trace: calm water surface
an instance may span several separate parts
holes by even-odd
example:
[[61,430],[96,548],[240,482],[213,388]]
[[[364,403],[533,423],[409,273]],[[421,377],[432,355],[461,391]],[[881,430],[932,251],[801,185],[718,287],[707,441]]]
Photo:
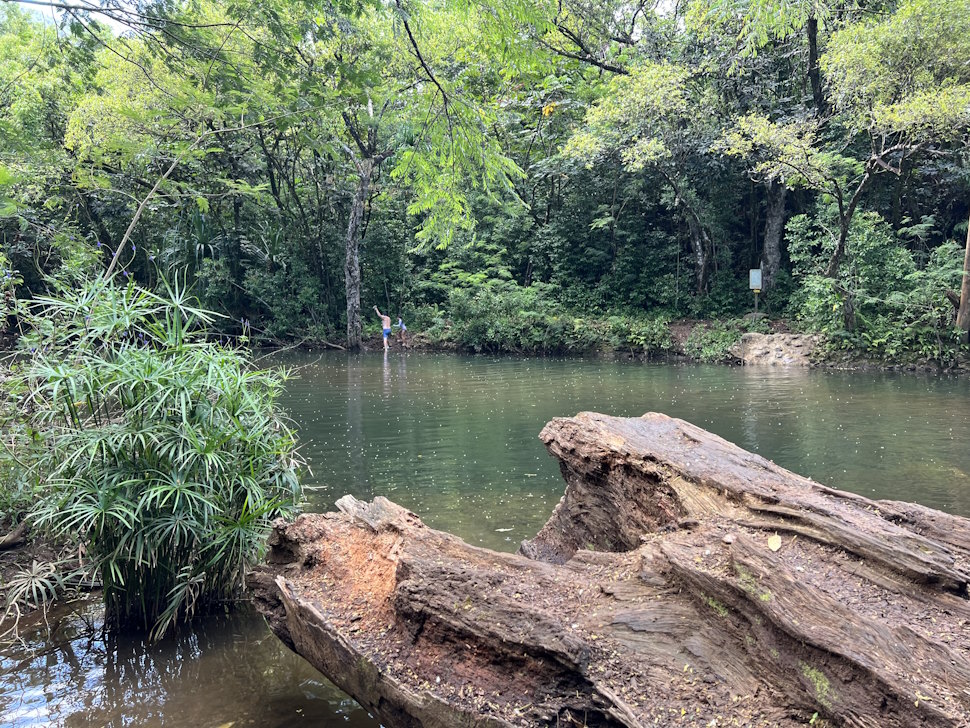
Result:
[[[392,353],[351,357],[335,353],[274,354],[266,359],[295,369],[283,403],[298,425],[312,472],[306,478],[310,510],[327,510],[345,492],[365,499],[381,493],[417,512],[430,525],[492,549],[513,550],[542,525],[564,489],[557,465],[546,454],[536,435],[548,419],[587,410],[630,416],[658,410],[690,421],[818,481],[871,497],[911,500],[970,517],[970,393],[964,380],[887,374],[848,374],[812,371],[425,355]],[[208,620],[154,648],[131,639],[101,637],[98,607],[85,603],[52,616],[53,640],[41,631],[24,645],[0,655],[0,725],[137,726],[378,726],[377,722],[279,644],[252,613]]]

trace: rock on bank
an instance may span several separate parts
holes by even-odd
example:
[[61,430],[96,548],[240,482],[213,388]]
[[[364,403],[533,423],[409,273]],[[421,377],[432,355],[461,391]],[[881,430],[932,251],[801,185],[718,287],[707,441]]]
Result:
[[743,364],[747,365],[793,367],[811,367],[820,338],[816,335],[776,333],[775,334],[752,333],[745,333],[731,351],[732,355]]

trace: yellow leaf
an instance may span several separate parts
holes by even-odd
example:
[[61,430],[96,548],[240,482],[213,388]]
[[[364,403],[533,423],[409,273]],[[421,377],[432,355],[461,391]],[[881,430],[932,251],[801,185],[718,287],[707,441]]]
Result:
[[768,538],[768,547],[771,551],[776,552],[781,548],[782,543],[782,539],[778,534],[774,534]]

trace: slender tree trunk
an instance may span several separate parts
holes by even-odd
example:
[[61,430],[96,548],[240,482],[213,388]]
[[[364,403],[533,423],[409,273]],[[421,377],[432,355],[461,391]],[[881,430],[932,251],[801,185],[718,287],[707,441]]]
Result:
[[358,167],[359,173],[358,184],[352,202],[346,240],[345,278],[347,311],[347,349],[355,350],[360,348],[362,330],[360,297],[361,293],[361,281],[359,251],[360,230],[364,215],[365,204],[368,197],[374,166],[374,159],[366,158],[360,161]]
[[825,116],[827,106],[822,86],[819,62],[818,43],[818,19],[812,15],[806,22],[806,31],[809,48],[808,69],[808,75],[812,89],[813,101],[819,116]]
[[842,307],[843,327],[847,332],[851,332],[855,331],[857,324],[854,296],[852,292],[837,282],[834,289],[842,296]]
[[286,209],[281,199],[279,183],[276,178],[275,169],[275,163],[267,145],[265,139],[262,129],[257,126],[257,137],[264,156],[268,179],[270,183],[271,193],[279,211],[285,213]]
[[[910,173],[911,167],[908,158],[903,158],[900,163],[900,173],[897,177],[893,192],[891,214],[891,225],[895,228],[899,228],[902,222],[903,198]],[[912,219],[918,219],[917,216]]]
[[968,227],[964,265],[960,298],[960,303],[957,315],[957,327],[964,332],[964,338],[968,337],[966,332],[970,331],[970,223],[968,223]]
[[709,245],[709,237],[693,210],[685,205],[686,217],[688,223],[689,235],[695,267],[695,287],[697,295],[702,295],[707,291],[709,259],[708,253]]
[[837,277],[845,251],[847,239],[852,219],[863,194],[872,179],[872,173],[871,168],[866,171],[855,190],[847,206],[843,209],[840,200],[840,223],[839,236],[836,247],[831,256],[825,273],[826,277],[833,278]]
[[696,295],[702,295],[707,292],[709,260],[712,245],[709,233],[702,223],[697,213],[681,192],[679,184],[672,175],[662,171],[662,173],[675,194],[674,206],[682,208],[688,225],[690,244],[695,267],[695,283]]
[[831,256],[825,273],[826,277],[832,278],[836,278],[840,270],[842,259],[844,258],[846,245],[851,219],[844,216],[840,221],[839,232],[836,247]]
[[843,286],[838,279],[841,263],[844,256],[851,217],[842,216],[840,223],[839,237],[828,267],[826,271],[826,276],[833,279],[835,290],[842,296],[843,310],[843,326],[845,330],[850,332],[855,330],[856,323],[855,310],[851,292]]
[[766,218],[763,256],[764,260],[763,277],[763,287],[770,290],[781,267],[781,243],[784,231],[786,195],[787,190],[784,184],[777,182],[771,182],[767,188],[767,195]]

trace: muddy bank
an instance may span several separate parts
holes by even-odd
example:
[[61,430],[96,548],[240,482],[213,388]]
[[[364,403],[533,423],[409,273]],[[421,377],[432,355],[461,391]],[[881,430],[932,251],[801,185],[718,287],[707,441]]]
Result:
[[100,581],[83,555],[83,550],[64,541],[56,541],[32,530],[25,519],[15,524],[5,520],[0,522],[0,645],[17,639],[21,631],[27,626],[41,622],[45,619],[47,611],[56,603],[69,600],[101,589]]
[[565,726],[726,725],[803,726],[809,723],[852,726],[966,726],[970,720],[970,521],[915,505],[867,499],[818,485],[682,421],[655,414],[629,419],[587,413],[550,422],[540,436],[559,461],[567,484],[565,495],[540,533],[515,555],[490,552],[426,527],[417,516],[381,497],[367,504],[345,496],[338,513],[302,516],[291,524],[276,525],[266,563],[250,580],[261,608],[278,636],[390,726]]

